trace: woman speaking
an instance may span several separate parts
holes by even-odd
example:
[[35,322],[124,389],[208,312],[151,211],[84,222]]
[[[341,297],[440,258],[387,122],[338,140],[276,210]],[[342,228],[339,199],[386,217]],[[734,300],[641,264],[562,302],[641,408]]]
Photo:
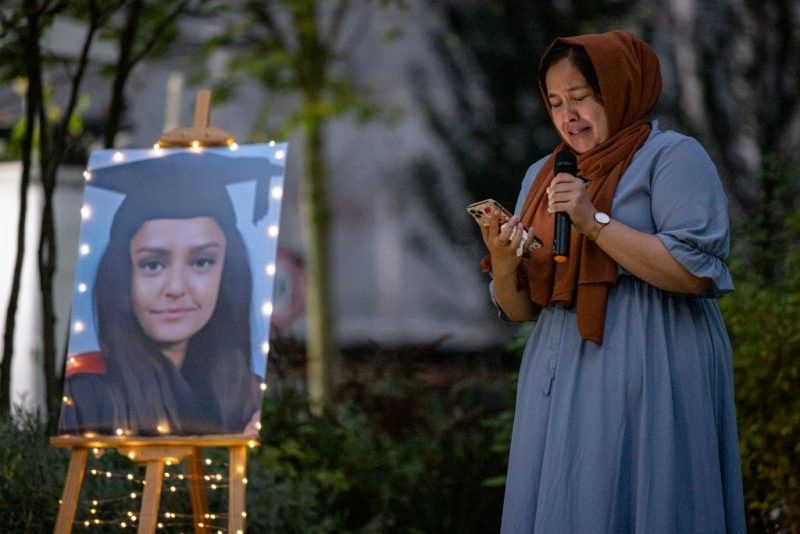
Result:
[[[550,155],[531,165],[521,186],[515,217],[501,229],[496,218],[480,225],[483,239],[491,255],[492,297],[505,318],[518,322],[537,320],[525,349],[520,372],[502,523],[502,532],[571,533],[625,532],[656,533],[691,532],[745,532],[744,513],[733,391],[731,348],[715,298],[734,289],[725,261],[728,250],[727,202],[715,167],[697,141],[644,120],[656,103],[662,87],[658,58],[646,43],[626,31],[615,32],[556,39],[545,53],[540,65],[540,89],[561,142]],[[567,262],[554,262],[551,249],[554,213],[565,212],[573,222]],[[577,156],[577,175],[554,172],[555,153],[568,149]],[[518,257],[524,228],[549,245]]]

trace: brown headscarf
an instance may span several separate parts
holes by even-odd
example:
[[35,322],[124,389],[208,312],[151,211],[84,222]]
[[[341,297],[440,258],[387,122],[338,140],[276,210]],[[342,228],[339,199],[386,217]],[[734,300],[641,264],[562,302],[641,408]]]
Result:
[[[643,120],[657,102],[662,85],[659,61],[655,53],[644,41],[628,32],[617,30],[607,33],[558,38],[550,45],[545,55],[558,43],[582,47],[587,53],[596,72],[609,128],[609,138],[598,146],[578,156],[578,174],[589,181],[588,196],[599,211],[608,213],[620,178],[650,133],[650,125]],[[533,302],[542,307],[558,303],[577,307],[579,333],[585,339],[602,344],[608,292],[617,282],[617,264],[600,248],[572,227],[568,262],[554,263],[549,245],[534,251],[529,258],[523,260],[520,269],[521,277],[526,280]],[[552,179],[555,153],[569,147],[562,140],[539,172],[526,199],[521,216],[522,223],[548,244],[553,240],[554,214],[548,214],[546,189]],[[546,105],[550,109],[546,87],[539,86]]]

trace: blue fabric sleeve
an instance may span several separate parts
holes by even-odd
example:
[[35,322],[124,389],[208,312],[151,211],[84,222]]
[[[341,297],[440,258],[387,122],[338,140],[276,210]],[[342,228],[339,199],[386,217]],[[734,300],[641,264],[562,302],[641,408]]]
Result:
[[733,283],[725,262],[729,247],[729,227],[726,197],[714,164],[700,144],[692,138],[682,136],[665,148],[656,161],[651,185],[652,211],[657,236],[676,260],[695,276],[710,279],[712,284],[702,297],[717,297],[733,291]]

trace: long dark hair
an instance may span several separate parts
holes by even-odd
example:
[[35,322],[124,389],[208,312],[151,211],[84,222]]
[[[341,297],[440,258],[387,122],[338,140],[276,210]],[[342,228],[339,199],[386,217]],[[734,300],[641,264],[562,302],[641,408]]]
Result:
[[[131,295],[132,263],[129,246],[131,239],[145,221],[135,210],[125,209],[124,202],[115,216],[107,246],[99,263],[93,291],[93,306],[100,347],[106,361],[107,375],[115,388],[114,410],[117,415],[117,425],[135,434],[146,435],[166,432],[176,434],[196,432],[179,417],[177,400],[169,381],[170,363],[143,330],[134,314]],[[218,223],[226,238],[226,248],[217,303],[210,319],[189,341],[183,367],[196,377],[193,386],[205,392],[204,398],[212,399],[218,405],[221,427],[200,431],[214,433],[241,432],[258,406],[257,383],[250,369],[251,338],[250,333],[250,309],[252,290],[252,280],[246,247],[234,221],[209,215]]]

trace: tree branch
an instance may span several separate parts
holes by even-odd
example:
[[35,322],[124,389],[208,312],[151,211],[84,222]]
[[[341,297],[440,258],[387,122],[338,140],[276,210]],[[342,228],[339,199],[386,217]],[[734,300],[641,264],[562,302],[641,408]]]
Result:
[[161,38],[163,32],[189,5],[191,0],[182,0],[175,8],[175,9],[162,19],[157,25],[153,31],[150,39],[145,44],[141,50],[133,54],[127,67],[131,68],[149,54]]
[[290,49],[288,45],[288,41],[282,33],[275,20],[275,19],[266,2],[250,0],[246,4],[248,9],[268,30],[268,37],[267,41],[272,40],[272,43],[267,43],[267,47],[277,48],[288,53]]

